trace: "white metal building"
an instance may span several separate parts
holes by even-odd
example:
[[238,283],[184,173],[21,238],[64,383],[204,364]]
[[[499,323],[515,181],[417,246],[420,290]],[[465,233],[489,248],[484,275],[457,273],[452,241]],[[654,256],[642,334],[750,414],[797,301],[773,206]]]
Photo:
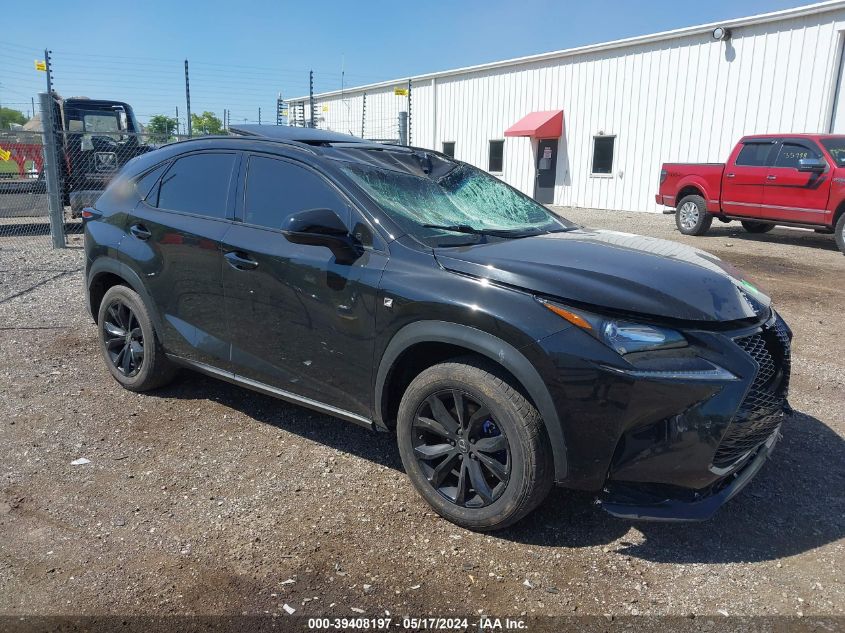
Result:
[[[407,78],[316,95],[313,108],[318,127],[369,138],[396,139],[399,111],[409,111],[409,97],[400,93],[410,87],[410,144],[446,152],[496,174],[529,195],[558,205],[630,210],[660,210],[654,200],[662,161],[722,162],[740,136],[753,133],[845,131],[845,95],[843,65],[845,38],[845,0],[836,0],[773,13]],[[304,108],[305,119],[310,120],[309,98],[291,99],[291,109]]]

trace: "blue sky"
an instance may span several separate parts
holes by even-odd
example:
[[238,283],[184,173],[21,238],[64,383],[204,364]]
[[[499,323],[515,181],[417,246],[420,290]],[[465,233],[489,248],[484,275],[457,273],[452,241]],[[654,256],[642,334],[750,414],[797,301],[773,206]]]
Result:
[[34,71],[33,62],[47,46],[53,51],[55,86],[61,94],[117,99],[131,103],[142,122],[158,112],[174,115],[176,106],[184,119],[184,58],[190,59],[192,111],[210,110],[220,115],[228,107],[233,122],[257,121],[260,106],[264,123],[273,121],[276,95],[297,96],[308,93],[308,69],[314,69],[317,92],[340,88],[342,67],[348,86],[555,50],[782,9],[809,3],[801,0],[709,0],[702,2],[671,0],[592,0],[588,2],[541,0],[396,1],[238,2],[151,1],[134,3],[88,3],[47,0],[36,7],[24,2],[5,3],[0,32],[0,104],[27,111],[31,97],[44,88],[44,74]]

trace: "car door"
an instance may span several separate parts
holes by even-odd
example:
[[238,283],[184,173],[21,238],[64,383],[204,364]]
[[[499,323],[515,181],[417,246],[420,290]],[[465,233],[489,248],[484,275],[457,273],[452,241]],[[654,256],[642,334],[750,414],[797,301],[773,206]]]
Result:
[[742,216],[755,217],[759,215],[764,193],[764,188],[769,171],[769,166],[777,146],[776,139],[749,139],[743,142],[737,154],[726,164],[722,185],[722,208],[726,213]]
[[[387,259],[386,246],[340,190],[323,176],[301,162],[254,153],[248,157],[238,196],[238,221],[223,238],[224,261],[223,280],[227,321],[232,343],[232,362],[236,375],[363,416],[370,416],[375,306],[379,281]],[[296,212],[317,208],[334,210],[364,245],[363,254],[353,263],[339,263],[327,247],[289,242],[282,228],[289,217]]]
[[163,330],[160,334],[168,351],[181,357],[225,368],[229,361],[229,344],[223,308],[221,239],[230,226],[233,216],[234,191],[240,158],[239,153],[205,151],[183,155],[158,168],[162,173],[149,192],[133,211],[129,231],[121,247],[126,264],[133,266],[146,285],[162,321]]
[[801,159],[812,158],[827,162],[820,149],[814,142],[803,139],[785,139],[778,149],[777,156],[767,176],[761,218],[801,223],[823,224],[827,216],[827,205],[830,192],[832,170],[828,164],[823,171],[809,172],[799,170]]

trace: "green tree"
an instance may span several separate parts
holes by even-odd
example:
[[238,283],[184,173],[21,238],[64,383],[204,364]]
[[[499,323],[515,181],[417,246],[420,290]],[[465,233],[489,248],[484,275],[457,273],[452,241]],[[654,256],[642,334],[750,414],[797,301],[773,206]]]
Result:
[[146,127],[146,131],[149,133],[150,141],[154,143],[163,143],[167,142],[173,137],[176,132],[178,123],[176,119],[165,115],[160,114],[151,117]]
[[191,114],[192,130],[192,134],[196,136],[207,135],[219,135],[224,134],[223,125],[221,119],[215,116],[213,112],[205,111],[201,115]]
[[26,117],[22,112],[13,109],[0,107],[0,129],[9,129],[12,124],[22,124],[26,123],[28,119]]

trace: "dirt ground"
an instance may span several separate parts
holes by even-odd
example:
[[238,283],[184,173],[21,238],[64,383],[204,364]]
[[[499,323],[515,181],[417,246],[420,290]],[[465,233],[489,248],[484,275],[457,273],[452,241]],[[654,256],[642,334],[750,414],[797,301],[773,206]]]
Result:
[[[0,614],[282,614],[286,604],[300,615],[438,615],[487,613],[501,615],[579,614],[844,615],[845,611],[845,343],[841,310],[845,307],[845,261],[830,236],[784,228],[758,237],[717,222],[707,237],[687,238],[676,232],[671,216],[563,209],[561,213],[583,224],[668,238],[697,246],[739,266],[770,296],[795,332],[792,414],[775,454],[750,487],[704,524],[647,524],[614,519],[595,506],[591,495],[556,489],[540,509],[512,529],[488,535],[464,531],[435,516],[413,490],[403,472],[393,438],[188,372],[163,391],[140,396],[121,389],[110,377],[97,352],[95,330],[83,307],[80,240],[61,253],[19,244],[4,237],[0,251]],[[82,456],[91,463],[71,465]]]

